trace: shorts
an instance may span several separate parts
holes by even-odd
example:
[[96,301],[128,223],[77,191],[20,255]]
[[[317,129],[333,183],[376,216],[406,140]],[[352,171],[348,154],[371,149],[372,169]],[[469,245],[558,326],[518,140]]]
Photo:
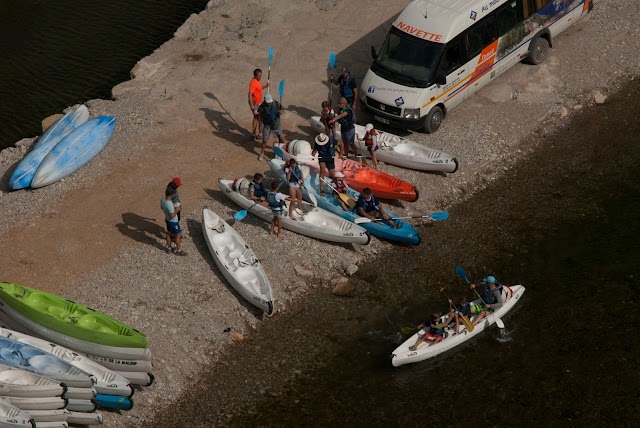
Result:
[[278,138],[282,137],[282,132],[281,127],[275,128],[277,129],[272,129],[266,125],[264,125],[263,128],[263,141],[267,141],[270,137],[273,132]]
[[443,337],[442,335],[430,333],[427,333],[426,340],[433,341]]
[[354,144],[355,138],[355,127],[354,127],[349,130],[345,131],[341,131],[341,133],[342,141],[346,143],[353,144]]
[[272,210],[272,211],[274,218],[280,218],[284,217],[284,210]]
[[290,182],[288,183],[290,188],[294,189],[298,189],[300,188],[300,184],[296,182]]
[[168,232],[172,234],[176,235],[182,232],[181,226],[180,226],[179,222],[173,222],[165,220],[167,229]]
[[483,311],[484,309],[483,305],[471,303],[470,306],[470,310],[472,315],[477,315]]
[[335,169],[335,160],[334,158],[330,158],[328,159],[320,159],[319,163],[324,163],[327,169],[331,170]]

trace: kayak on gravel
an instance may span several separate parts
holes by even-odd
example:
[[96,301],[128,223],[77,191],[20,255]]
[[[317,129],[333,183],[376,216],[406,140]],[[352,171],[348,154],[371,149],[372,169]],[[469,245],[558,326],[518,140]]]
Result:
[[260,262],[253,251],[233,228],[213,211],[204,207],[202,215],[202,228],[208,248],[222,274],[237,292],[250,303],[261,309],[268,315],[272,315],[274,311],[273,292],[268,278]]
[[150,351],[147,347],[148,341],[146,336],[133,328],[102,313],[54,294],[15,284],[0,282],[0,310],[12,321],[12,325],[31,335],[49,340],[76,351],[89,354],[113,358],[140,359],[150,360]]
[[[294,221],[288,215],[290,202],[286,201],[284,209],[285,215],[282,219],[282,228],[307,236],[331,242],[359,244],[365,245],[369,243],[370,237],[366,229],[321,208],[317,208],[310,204],[303,202],[305,212],[300,212],[298,209],[294,210]],[[243,208],[265,221],[271,222],[273,215],[271,209],[256,203],[244,194],[248,194],[249,181],[245,177],[234,180],[219,179],[219,186],[226,195]]]
[[[381,221],[362,223],[361,226],[367,230],[370,234],[388,240],[411,245],[418,245],[420,242],[419,232],[409,224],[400,220],[394,220],[394,228],[385,222]],[[338,201],[330,194],[322,195],[319,191],[319,174],[315,173],[311,173],[309,177],[305,181],[305,185],[306,189],[302,189],[303,197],[308,200],[311,192],[317,200],[318,206],[334,214],[352,222],[361,217],[360,215],[352,211],[347,211],[343,210]],[[269,165],[272,171],[281,179],[286,181],[285,173],[283,169],[284,161],[280,159],[275,158],[269,161]],[[357,200],[359,196],[359,193],[349,188],[348,194]],[[390,217],[394,217],[393,213],[385,210]]]
[[[384,131],[376,130],[378,134],[377,137],[379,148],[376,152],[377,159],[386,163],[406,168],[425,171],[436,172],[453,173],[457,171],[458,167],[458,162],[456,158],[444,152],[424,146],[416,142]],[[320,120],[320,116],[311,116],[309,120],[311,126],[319,133],[325,133],[325,126]],[[356,137],[355,144],[362,153],[368,153],[364,143]],[[366,131],[365,127],[355,124],[356,134],[362,139]],[[341,141],[341,135],[338,130],[337,136]]]
[[[345,182],[351,187],[359,192],[368,187],[376,197],[391,200],[402,200],[412,202],[418,199],[419,193],[415,186],[394,176],[364,165],[351,159],[343,159],[335,157],[335,172],[343,172]],[[278,143],[274,145],[274,151],[277,155],[287,161],[293,157],[302,165],[308,166],[311,170],[319,171],[320,169],[317,157],[312,157],[312,147],[309,142],[302,140],[294,140],[285,144]]]
[[0,397],[0,426],[8,428],[13,427],[22,427],[35,428],[36,426],[35,422],[31,416],[26,412],[20,409],[6,400]]
[[[460,325],[459,333],[455,335],[455,323],[451,323],[444,329],[445,333],[443,339],[437,343],[422,342],[415,350],[411,350],[418,339],[418,336],[424,333],[420,330],[408,339],[393,351],[392,356],[392,364],[396,367],[403,365],[422,361],[439,355],[467,341],[481,333],[510,311],[520,299],[525,291],[525,287],[521,285],[508,286],[504,285],[502,292],[504,305],[490,314],[474,327],[472,331],[468,331],[463,325]],[[478,299],[470,303],[473,305],[482,305],[482,300]],[[441,323],[447,322],[447,314],[441,317]],[[474,318],[469,319],[473,322]]]

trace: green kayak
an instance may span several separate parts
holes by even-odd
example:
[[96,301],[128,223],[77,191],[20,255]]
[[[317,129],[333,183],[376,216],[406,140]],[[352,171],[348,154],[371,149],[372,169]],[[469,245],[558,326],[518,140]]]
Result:
[[15,284],[0,282],[0,299],[16,311],[34,323],[68,336],[85,341],[113,347],[134,348],[146,348],[148,344],[147,337],[142,333],[100,312],[53,294],[27,287]]

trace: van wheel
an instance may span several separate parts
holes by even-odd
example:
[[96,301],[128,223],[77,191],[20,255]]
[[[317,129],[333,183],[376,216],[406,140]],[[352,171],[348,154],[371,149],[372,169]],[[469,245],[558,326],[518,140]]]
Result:
[[537,65],[543,62],[547,58],[549,50],[549,42],[545,38],[537,37],[531,41],[528,57],[527,55],[526,62],[533,65]]
[[436,132],[439,128],[444,120],[444,116],[442,108],[438,106],[434,106],[427,115],[424,121],[424,128],[423,128],[425,132],[430,134]]

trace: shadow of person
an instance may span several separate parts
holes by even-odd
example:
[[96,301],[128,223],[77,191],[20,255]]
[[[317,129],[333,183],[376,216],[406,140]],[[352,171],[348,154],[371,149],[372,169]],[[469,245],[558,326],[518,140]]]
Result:
[[138,242],[144,243],[153,246],[162,250],[166,250],[163,244],[165,237],[165,233],[164,229],[161,225],[157,224],[155,219],[147,218],[134,213],[122,213],[122,223],[117,224],[116,227],[122,234]]
[[319,103],[318,108],[318,112],[305,107],[289,104],[286,109],[292,111],[296,114],[303,119],[308,121],[312,116],[319,116],[321,108]]
[[204,113],[206,119],[214,129],[213,134],[230,142],[244,149],[250,153],[255,154],[259,153],[255,150],[258,146],[258,143],[254,142],[251,133],[246,129],[240,126],[230,113],[224,107],[218,98],[209,91],[203,94],[211,99],[216,101],[222,110],[216,110],[212,108],[203,107],[198,109]]

